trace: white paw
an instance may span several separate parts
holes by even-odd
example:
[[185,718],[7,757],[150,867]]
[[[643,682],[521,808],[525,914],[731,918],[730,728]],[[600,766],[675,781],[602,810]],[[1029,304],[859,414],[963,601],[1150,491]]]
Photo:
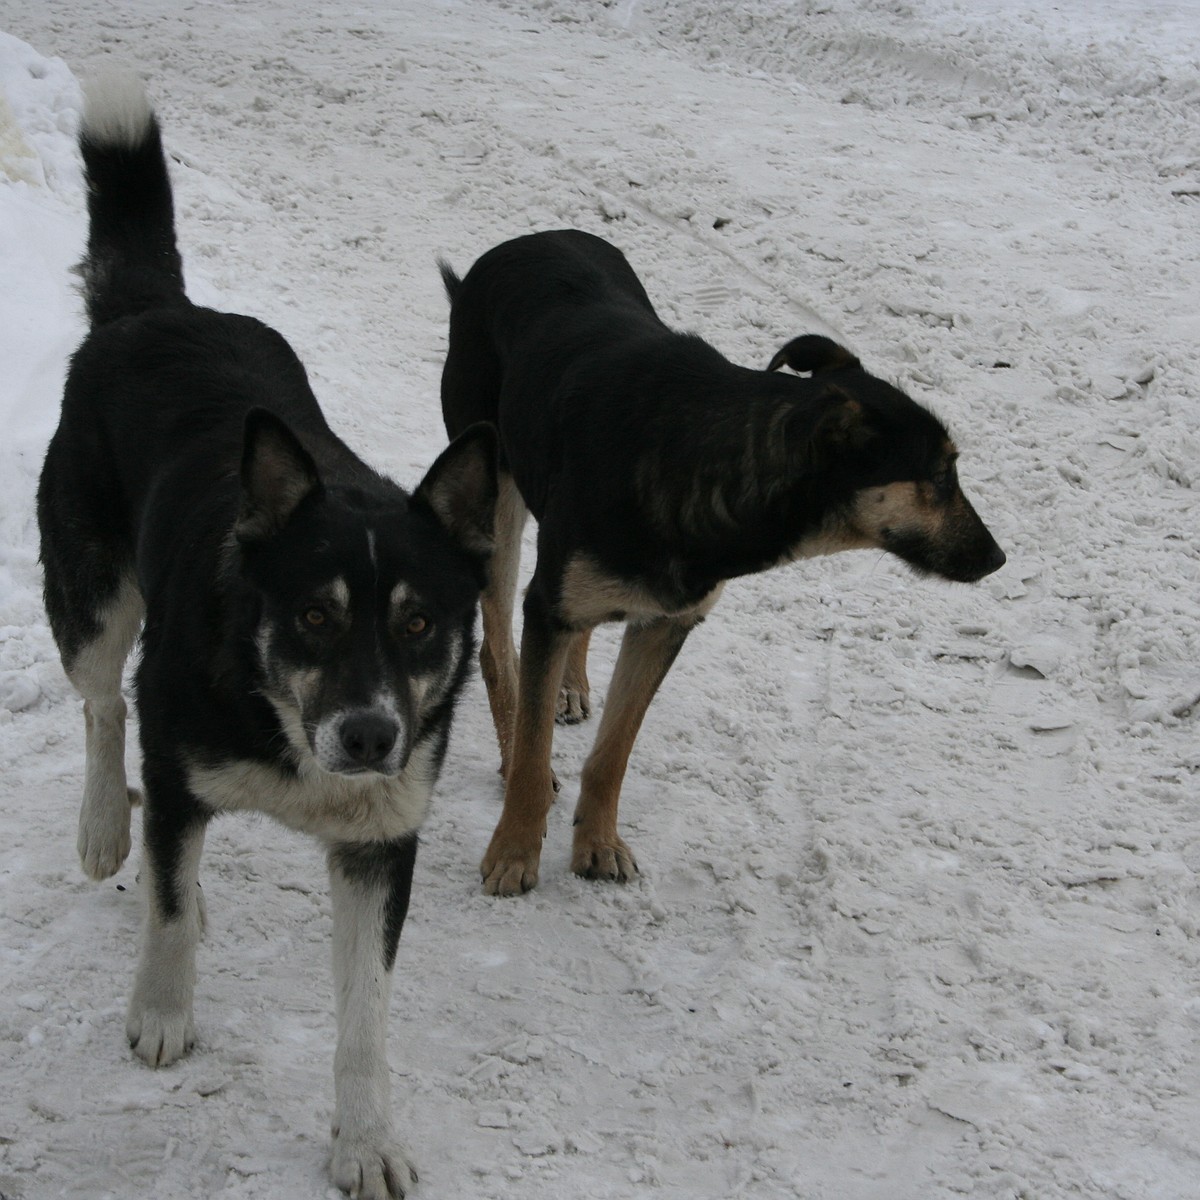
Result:
[[134,1000],[127,1015],[126,1033],[134,1053],[150,1066],[166,1066],[178,1060],[193,1047],[195,1040],[193,1020],[191,1011],[166,1012],[140,1006]]
[[417,1171],[389,1132],[385,1131],[377,1135],[340,1133],[335,1129],[330,1171],[333,1182],[355,1200],[402,1200],[408,1188],[417,1182]]
[[77,846],[82,866],[86,874],[95,881],[109,878],[117,872],[126,860],[131,847],[131,807],[140,801],[140,795],[136,791],[122,787],[119,794],[110,795],[98,789],[85,793],[80,813]]

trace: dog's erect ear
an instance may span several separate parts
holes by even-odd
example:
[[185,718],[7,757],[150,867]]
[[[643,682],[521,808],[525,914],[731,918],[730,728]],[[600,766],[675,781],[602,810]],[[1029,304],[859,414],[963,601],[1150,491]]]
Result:
[[289,427],[277,416],[262,407],[249,410],[245,421],[241,475],[242,490],[240,507],[234,530],[237,540],[243,544],[271,537],[282,528],[300,503],[321,484],[315,462]]
[[414,499],[427,503],[443,526],[461,546],[476,555],[489,555],[493,549],[495,508],[498,490],[497,473],[498,444],[496,431],[490,423],[481,422],[471,426],[455,439],[432,465],[414,494]]
[[829,338],[819,335],[804,335],[791,341],[781,348],[772,359],[767,370],[775,371],[786,365],[796,372],[808,373],[840,368],[861,368],[861,362],[850,350]]

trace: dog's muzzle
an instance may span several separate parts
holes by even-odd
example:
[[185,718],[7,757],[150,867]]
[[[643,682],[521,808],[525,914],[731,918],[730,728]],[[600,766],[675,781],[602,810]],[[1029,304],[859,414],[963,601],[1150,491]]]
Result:
[[396,713],[376,706],[343,712],[325,719],[317,726],[312,741],[313,754],[323,770],[339,774],[356,774],[370,772],[392,776],[404,767],[409,751],[403,722]]

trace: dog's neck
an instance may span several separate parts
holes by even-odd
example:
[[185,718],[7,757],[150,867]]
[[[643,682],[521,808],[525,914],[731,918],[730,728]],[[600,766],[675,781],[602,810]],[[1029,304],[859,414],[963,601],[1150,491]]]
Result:
[[[737,399],[738,412],[681,431],[673,442],[645,460],[638,480],[641,504],[665,544],[685,547],[684,559],[709,564],[722,579],[752,573],[783,561],[847,548],[838,517],[841,497],[831,496],[804,438],[797,437],[798,412],[802,428],[806,417],[796,400],[776,394],[759,400]],[[686,473],[677,464],[687,463]]]

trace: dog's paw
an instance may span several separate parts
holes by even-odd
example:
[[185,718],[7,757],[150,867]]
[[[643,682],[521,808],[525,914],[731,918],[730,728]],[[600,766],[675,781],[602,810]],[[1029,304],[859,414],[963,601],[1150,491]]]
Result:
[[131,1047],[138,1058],[151,1066],[158,1067],[170,1065],[192,1049],[195,1043],[194,1025],[191,1012],[167,1012],[131,1005],[126,1024],[126,1031]]
[[484,892],[496,896],[515,896],[531,890],[537,885],[540,856],[540,845],[531,851],[509,842],[500,842],[494,837],[480,865]]
[[98,790],[86,792],[80,812],[77,847],[82,867],[89,878],[99,881],[111,877],[122,867],[131,849],[131,807],[141,801],[141,795],[133,789],[122,789],[121,795],[109,796]]
[[330,1169],[332,1181],[355,1200],[402,1200],[408,1188],[416,1184],[418,1176],[415,1167],[388,1133],[376,1136],[341,1133],[335,1129]]
[[585,721],[591,714],[590,697],[589,692],[564,685],[560,690],[556,704],[556,723],[563,725],[573,725]]
[[620,838],[614,835],[610,838],[600,839],[576,839],[572,857],[572,869],[576,874],[589,879],[628,883],[640,873],[629,846]]

